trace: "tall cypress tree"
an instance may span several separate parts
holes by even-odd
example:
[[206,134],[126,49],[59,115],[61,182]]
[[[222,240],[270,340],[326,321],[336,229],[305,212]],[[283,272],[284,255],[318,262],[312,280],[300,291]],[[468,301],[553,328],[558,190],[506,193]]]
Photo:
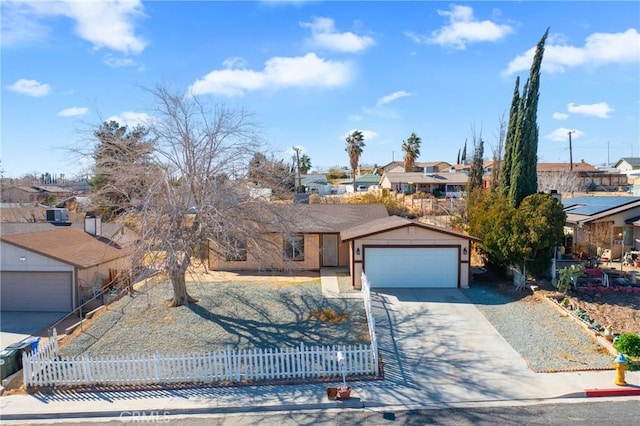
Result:
[[520,82],[519,75],[516,79],[509,116],[509,120],[505,142],[505,151],[500,173],[500,190],[503,195],[508,195],[510,188],[511,182],[510,178],[511,176],[513,149],[515,144],[516,126],[520,102],[519,88]]
[[537,113],[540,79],[540,70],[544,52],[544,46],[549,30],[548,28],[538,43],[530,71],[530,75],[525,85],[519,104],[519,109],[515,126],[516,130],[510,160],[511,164],[509,192],[509,198],[512,205],[517,207],[525,197],[537,192],[537,158],[538,136]]

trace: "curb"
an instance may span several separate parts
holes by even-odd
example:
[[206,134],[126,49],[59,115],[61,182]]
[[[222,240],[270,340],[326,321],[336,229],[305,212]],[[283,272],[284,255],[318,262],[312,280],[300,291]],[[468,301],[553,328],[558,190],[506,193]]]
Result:
[[256,406],[231,406],[179,408],[152,408],[124,410],[107,410],[64,412],[46,412],[28,413],[2,414],[2,421],[26,421],[60,419],[106,418],[120,418],[136,421],[135,417],[141,413],[150,418],[164,419],[175,416],[211,414],[229,414],[265,412],[294,411],[339,409],[364,409],[364,402],[359,398],[351,398],[347,400],[316,403],[291,404]]
[[597,389],[599,388],[591,389],[585,389],[585,397],[604,397],[627,396],[640,396],[640,387],[636,386],[629,386],[627,387],[611,388]]

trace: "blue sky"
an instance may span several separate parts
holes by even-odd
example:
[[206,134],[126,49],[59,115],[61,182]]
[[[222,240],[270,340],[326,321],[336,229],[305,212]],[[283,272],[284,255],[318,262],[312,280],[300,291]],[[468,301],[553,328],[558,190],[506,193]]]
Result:
[[292,146],[299,146],[311,159],[313,167],[348,166],[344,137],[355,128],[364,132],[366,145],[360,163],[381,165],[402,158],[401,143],[414,131],[422,140],[420,161],[454,161],[467,138],[470,157],[473,132],[483,135],[487,159],[496,143],[499,119],[508,113],[516,76],[527,79],[534,47],[548,26],[550,33],[543,62],[538,117],[540,136],[538,154],[540,162],[568,162],[569,154],[568,131],[572,132],[573,159],[600,165],[640,153],[640,2],[488,2],[398,2],[294,1],[234,2],[2,1],[1,165],[7,178],[46,172],[73,176],[87,166],[69,153],[68,147],[91,146],[90,128],[112,118],[130,126],[152,119],[152,101],[145,89],[163,83],[176,90],[253,113],[274,153],[289,160]]

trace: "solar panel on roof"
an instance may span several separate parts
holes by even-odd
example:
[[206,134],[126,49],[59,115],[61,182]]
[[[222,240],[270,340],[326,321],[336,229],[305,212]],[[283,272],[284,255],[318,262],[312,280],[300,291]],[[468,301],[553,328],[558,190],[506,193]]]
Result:
[[566,211],[568,211],[573,214],[588,216],[590,216],[635,202],[640,201],[640,197],[623,197],[619,196],[607,197],[609,196],[591,197],[586,196],[582,197],[577,197],[565,200],[563,200],[563,205]]

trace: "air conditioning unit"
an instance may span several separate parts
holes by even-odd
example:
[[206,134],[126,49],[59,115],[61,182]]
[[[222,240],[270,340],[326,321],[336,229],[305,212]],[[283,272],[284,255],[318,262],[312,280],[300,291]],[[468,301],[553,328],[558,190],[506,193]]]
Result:
[[69,222],[69,213],[68,209],[64,208],[58,208],[54,209],[46,209],[46,221],[53,223],[65,223]]

